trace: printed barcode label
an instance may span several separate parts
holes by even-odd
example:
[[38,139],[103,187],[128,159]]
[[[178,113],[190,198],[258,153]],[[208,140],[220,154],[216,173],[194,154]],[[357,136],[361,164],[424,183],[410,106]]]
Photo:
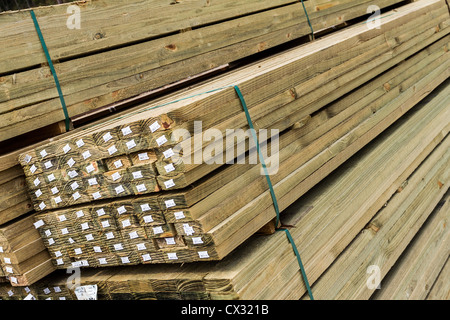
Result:
[[111,146],[109,149],[108,147],[108,151],[109,155],[111,155],[117,152],[117,149],[115,145]]
[[150,261],[151,259],[151,258],[150,254],[145,254],[141,256],[143,257],[142,258],[144,262],[146,261]]
[[75,243],[75,242],[71,237],[70,239],[69,237],[68,242],[71,244]]
[[10,267],[6,266],[5,269],[6,272],[9,273],[14,273],[13,269]]
[[94,238],[92,234],[87,234],[89,235],[85,235],[87,241],[91,241],[95,239]]
[[144,204],[142,204],[140,205],[142,212],[143,212],[151,210],[151,209],[148,203]]
[[[12,277],[12,275],[10,278],[10,282],[17,284],[18,284],[18,281],[16,277]],[[12,273],[11,271],[10,273]]]
[[36,222],[35,221],[34,225],[36,229],[37,229],[45,224],[43,220],[40,220]]
[[27,164],[28,163],[31,161],[32,158],[33,157],[27,154],[24,158],[24,160]]
[[140,161],[149,160],[149,157],[147,152],[143,153],[138,154],[138,155]]
[[169,245],[174,245],[175,243],[175,239],[172,237],[168,237],[170,238],[165,238],[166,243]]
[[61,291],[60,287],[54,287],[54,292],[57,293],[61,292]]
[[77,147],[79,147],[79,148],[85,145],[84,141],[81,139],[80,139],[77,141],[76,142]]
[[94,252],[99,253],[101,253],[102,252],[101,247],[97,246],[94,246],[93,248]]
[[42,291],[46,294],[49,294],[51,292],[49,288],[46,288]]
[[58,196],[52,199],[54,200],[56,204],[58,204],[62,202],[62,200],[60,196]]
[[146,186],[144,185],[146,184],[139,184],[141,185],[137,185],[136,187],[138,191],[138,192],[142,192],[147,190]]
[[67,220],[66,216],[64,215],[59,215],[58,218],[60,222],[63,222]]
[[198,254],[200,258],[209,258],[208,252],[206,251],[199,251]]
[[30,171],[33,175],[34,173],[37,169],[37,168],[34,164],[30,167]]
[[76,182],[74,182],[70,185],[72,189],[72,190],[76,190],[79,186],[80,185]]
[[42,201],[39,205],[39,207],[42,211],[46,206],[44,202],[43,202]]
[[81,198],[81,196],[78,191],[76,192],[72,195],[74,199],[75,200],[79,200],[77,199]]
[[40,154],[42,158],[43,158],[48,155],[48,154],[45,149],[41,151]]
[[35,194],[38,199],[42,194],[42,192],[39,188],[36,192],[35,190]]
[[107,264],[106,258],[100,258],[98,259],[99,263],[100,264]]
[[76,214],[77,218],[83,217],[84,216],[84,212],[81,210],[77,211]]
[[116,251],[123,250],[123,246],[120,242],[119,244],[114,244],[114,248]]
[[47,176],[47,177],[50,182],[55,181],[53,180],[57,180],[56,179],[53,173]]
[[156,139],[157,145],[160,146],[167,142],[168,141],[165,135],[162,136]]
[[170,179],[170,180],[164,182],[164,184],[167,189],[172,187],[176,185],[175,184],[173,180],[174,179]]
[[99,209],[96,211],[96,212],[98,216],[106,215],[105,214],[105,212],[103,208]]
[[66,144],[63,148],[63,150],[65,154],[71,150],[71,146],[70,148],[69,144]]
[[56,251],[55,253],[55,257],[57,257],[57,258],[62,256],[62,253],[60,251]]
[[46,231],[45,229],[45,234],[47,237],[51,236],[52,233],[51,232],[48,228]]
[[115,238],[114,234],[111,232],[107,233],[106,232],[106,237],[108,240],[111,239]]
[[11,262],[10,258],[4,257],[4,262],[7,264],[11,264]]
[[52,167],[53,165],[51,161],[48,161],[44,163],[45,168],[48,169]]
[[185,216],[183,212],[184,211],[176,211],[178,212],[174,212],[174,215],[177,220],[180,219],[186,218],[185,217]]
[[116,194],[119,194],[125,191],[122,185],[119,185],[119,186],[115,188]]
[[96,178],[92,178],[88,179],[88,182],[90,186],[95,185],[99,184],[98,183]]
[[95,169],[95,167],[91,164],[87,166],[86,167],[86,171],[89,173],[93,172]]
[[75,248],[74,250],[75,254],[78,254],[76,255],[82,254],[82,249],[80,248]]
[[164,167],[164,168],[166,172],[167,173],[171,172],[175,170],[175,168],[171,162],[170,164],[169,164],[165,166]]
[[130,233],[129,234],[130,239],[134,239],[139,237],[138,233],[136,232],[138,231],[134,231]]
[[178,258],[176,253],[168,253],[167,256],[168,254],[168,259],[171,260],[177,260]]
[[145,223],[150,223],[154,221],[151,215],[148,215],[143,217]]
[[103,228],[104,227],[105,228],[110,227],[110,224],[108,220],[103,221],[101,223]]
[[72,158],[70,158],[67,162],[67,163],[70,168],[75,164],[75,160]]
[[137,244],[137,247],[138,251],[145,250],[147,249],[145,243],[139,243],[141,244]]
[[133,138],[132,140],[131,140],[127,142],[126,141],[126,145],[128,149],[129,150],[135,147],[136,145],[135,141],[134,140]]
[[90,229],[89,228],[89,223],[87,222],[83,223],[81,225],[82,230]]
[[183,228],[186,234],[186,235],[190,236],[190,235],[194,234],[194,229],[188,224],[183,224]]
[[117,209],[117,210],[119,214],[122,214],[128,211],[126,210],[125,206],[122,206]]
[[101,196],[100,192],[96,192],[92,194],[92,195],[95,200],[101,197]]
[[33,182],[35,186],[37,186],[41,183],[39,179],[40,178],[36,178]]
[[163,230],[161,226],[156,226],[158,227],[154,227],[153,230],[154,234],[159,234],[163,233]]
[[114,162],[114,165],[116,169],[122,167],[123,165],[121,160],[118,160]]
[[58,188],[57,187],[53,187],[52,189],[51,187],[51,191],[53,195],[59,192]]
[[125,136],[132,133],[132,131],[129,126],[126,127],[121,129],[123,136]]
[[154,123],[149,126],[149,130],[150,129],[152,133],[159,129],[160,127],[159,123],[156,120]]
[[176,205],[173,199],[169,199],[171,200],[166,200],[165,202],[166,208],[170,208],[176,206]]
[[129,219],[124,220],[122,222],[122,226],[125,227],[131,226],[131,223]]
[[121,259],[122,263],[127,264],[125,263],[130,263],[130,262],[128,257],[121,257]]
[[172,149],[172,148],[169,149],[163,152],[164,156],[166,159],[172,157],[174,154],[173,150]]
[[84,160],[89,159],[87,158],[91,157],[91,154],[89,150],[88,150],[82,153],[82,155]]
[[63,228],[62,230],[61,228],[61,233],[64,235],[69,233],[68,229],[67,228]]
[[137,172],[132,172],[133,178],[136,179],[142,178],[143,176],[141,172],[142,171],[135,171]]
[[106,133],[104,136],[103,134],[103,139],[106,143],[107,142],[113,138],[110,132]]
[[200,237],[194,237],[192,238],[193,244],[203,244],[202,238]]

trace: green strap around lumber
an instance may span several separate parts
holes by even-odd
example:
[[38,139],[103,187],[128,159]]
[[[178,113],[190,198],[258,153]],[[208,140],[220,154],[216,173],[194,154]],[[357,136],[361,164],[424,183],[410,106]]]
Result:
[[58,92],[65,118],[65,123],[66,131],[70,131],[70,120],[68,112],[63,95],[59,82],[58,78],[51,59],[48,49],[45,42],[40,28],[34,12],[33,10],[29,10],[36,30],[43,49],[48,63],[54,79]]
[[300,267],[300,270],[306,286],[310,299],[314,301],[314,299],[304,267],[297,248],[289,230],[285,228],[277,228],[280,220],[280,213],[277,200],[267,169],[263,156],[260,150],[259,142],[257,137],[255,131],[244,97],[237,85],[235,85],[234,88],[240,100],[242,106],[244,110],[248,124],[250,128],[262,166],[264,170],[265,176],[268,183],[269,189],[272,199],[274,207],[276,214],[276,222],[275,226],[278,231],[284,231],[293,249]]
[[311,30],[311,36],[313,40],[315,39],[314,35],[314,31],[311,23],[305,6],[303,0],[300,0],[301,3],[303,7],[307,20],[308,23]]

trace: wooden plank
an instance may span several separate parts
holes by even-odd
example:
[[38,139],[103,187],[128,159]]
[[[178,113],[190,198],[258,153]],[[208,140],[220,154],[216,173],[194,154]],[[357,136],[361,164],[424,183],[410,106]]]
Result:
[[448,279],[449,273],[449,269],[448,258],[447,261],[444,266],[437,279],[433,285],[429,293],[426,298],[428,300],[448,300],[450,296],[449,294],[450,292]]

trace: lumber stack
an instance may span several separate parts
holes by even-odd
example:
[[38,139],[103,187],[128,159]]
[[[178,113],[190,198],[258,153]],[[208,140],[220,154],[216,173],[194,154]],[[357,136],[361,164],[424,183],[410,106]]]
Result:
[[[111,2],[92,1],[37,8],[34,10],[56,70],[70,118],[146,92],[288,42],[306,37],[312,33],[301,3],[291,0],[280,0],[265,2],[254,0],[233,0],[214,2],[196,0],[170,2],[166,1],[123,0]],[[0,26],[5,43],[12,43],[3,53],[0,68],[2,79],[0,86],[0,112],[3,118],[0,131],[0,142],[17,136],[64,120],[64,115],[49,67],[41,65],[47,62],[28,9],[24,11],[0,13]],[[369,1],[358,1],[348,0],[337,2],[322,0],[314,3],[305,2],[311,26],[316,32],[366,14]],[[382,8],[401,2],[398,0],[380,0],[375,3]],[[149,16],[148,12],[159,12]],[[103,19],[109,16],[108,23]],[[70,4],[78,9],[69,8]]]
[[[390,281],[400,278],[413,279],[414,275],[430,276],[429,288],[444,288],[433,292],[445,292],[446,284],[436,276],[440,267],[431,261],[439,261],[442,268],[446,255],[437,253],[448,249],[445,238],[438,235],[447,234],[449,169],[449,122],[441,119],[449,119],[448,95],[450,88],[448,80],[380,135],[304,195],[283,213],[282,220],[290,229],[291,234],[299,250],[316,299],[326,299],[329,291],[334,296],[337,289],[341,288],[341,295],[346,291],[354,297],[367,298],[377,293],[375,288],[367,289],[367,265],[379,264],[383,279],[390,266],[397,261],[405,263],[412,271],[425,264],[436,269],[433,273],[398,272],[398,276],[393,275]],[[300,299],[306,292],[297,260],[284,232],[276,232],[271,235],[255,235],[221,261],[198,264],[168,265],[144,265],[131,268],[127,267],[87,269],[82,274],[81,285],[94,284],[98,285],[98,299]],[[60,297],[47,288],[63,286],[68,276],[60,272],[41,280],[39,287],[48,289],[45,298],[55,299]],[[419,246],[421,250],[404,250],[410,241],[411,249]],[[400,287],[386,283],[386,290]],[[339,271],[343,272],[335,278],[329,275]],[[406,258],[398,260],[402,251],[406,253]],[[355,271],[344,272],[347,267]],[[378,237],[387,240],[373,241]],[[423,256],[434,257],[429,261]],[[430,278],[438,278],[434,284]],[[423,225],[428,216],[432,218]]]
[[[442,1],[430,2],[418,2],[398,9],[395,14],[387,14],[383,30],[369,30],[364,26],[356,26],[259,63],[274,63],[273,72],[286,67],[296,67],[304,77],[305,69],[298,69],[298,65],[320,57],[327,45],[336,55],[336,48],[365,36],[370,38],[360,46],[339,52],[340,58],[329,58],[334,63],[344,57],[356,55],[331,69],[307,79],[302,90],[307,91],[307,84],[320,85],[318,93],[330,86],[342,85],[327,95],[318,97],[316,91],[311,91],[311,105],[305,108],[306,97],[301,95],[288,104],[289,120],[279,120],[278,125],[292,126],[292,121],[308,120],[301,128],[286,130],[280,135],[279,170],[271,178],[282,211],[399,118],[448,77],[448,38],[445,27],[448,20],[448,9]],[[155,195],[118,199],[84,205],[46,212],[36,217],[36,224],[48,248],[57,255],[59,266],[97,266],[99,262],[94,247],[106,248],[100,252],[112,253],[123,261],[112,258],[112,265],[148,262],[190,262],[222,259],[275,216],[267,183],[258,166],[235,164],[225,166],[200,164],[183,174],[196,173],[188,189],[178,192],[159,192]],[[163,116],[170,119],[170,114],[164,107],[144,111],[115,121],[100,128],[91,127],[93,136],[112,135],[108,126],[119,132],[119,127],[131,128],[131,124]],[[192,98],[176,102],[173,114],[194,113],[195,107],[219,97],[239,108],[239,104],[232,87]],[[372,39],[381,39],[382,45],[389,43],[391,35],[397,44],[406,41],[389,54],[389,58],[382,57],[369,62],[372,72],[365,72],[367,64],[352,64],[361,60],[360,50],[366,49]],[[62,139],[55,144],[44,145],[33,157],[29,151],[21,155],[21,159],[28,159],[27,170],[34,159],[53,150],[62,150],[69,140]],[[410,28],[427,18],[434,43],[428,46],[422,34],[414,36],[420,30]],[[254,117],[254,121],[268,122],[261,128],[272,128],[274,117],[281,117],[286,114],[278,109],[265,118]],[[244,83],[242,87],[272,76],[270,69],[265,68]],[[222,122],[239,121],[245,129],[244,116],[236,111],[236,116]],[[328,82],[329,72],[343,73],[336,83]],[[148,251],[144,254],[138,250],[138,244],[146,242]],[[285,87],[278,86],[274,96],[285,95]],[[109,233],[103,230],[100,220],[107,218]],[[235,71],[236,75],[254,70],[252,66]],[[412,45],[405,39],[416,39],[419,44]],[[434,25],[444,19],[438,32]],[[205,123],[215,122],[204,115]],[[438,20],[428,19],[435,12]],[[166,108],[173,109],[175,104],[168,104]],[[54,187],[50,185],[47,190],[48,195]],[[112,232],[115,238],[105,239]],[[152,219],[146,222],[144,217],[149,215]],[[181,125],[190,122],[174,121]],[[272,141],[264,141],[270,148]],[[154,234],[155,225],[160,233]],[[109,265],[101,255],[103,264]],[[404,38],[398,34],[406,31]],[[155,155],[162,150],[155,148]],[[356,79],[349,75],[360,75]],[[82,132],[81,140],[87,135]],[[83,216],[76,216],[82,210]],[[101,240],[113,240],[106,243]]]

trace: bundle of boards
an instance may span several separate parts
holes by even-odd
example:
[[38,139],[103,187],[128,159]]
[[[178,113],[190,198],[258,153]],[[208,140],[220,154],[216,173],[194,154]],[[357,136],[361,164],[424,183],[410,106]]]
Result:
[[[50,55],[54,63],[69,117],[73,117],[149,91],[231,62],[311,34],[311,28],[316,31],[333,26],[366,14],[367,7],[374,1],[345,0],[337,2],[326,0],[304,2],[308,15],[308,19],[301,3],[293,0],[262,1],[258,0],[227,0],[215,1],[193,0],[172,1],[162,0],[118,0],[110,1],[92,0],[54,6],[36,8],[34,12]],[[42,128],[65,119],[56,87],[29,10],[0,13],[0,28],[5,46],[0,63],[0,113],[2,117],[0,132],[0,142]],[[400,2],[400,0],[378,0],[375,4],[381,9]]]
[[[204,261],[222,259],[276,216],[266,178],[260,172],[260,165],[238,163],[223,165],[221,161],[207,162],[218,157],[211,150],[237,151],[233,155],[244,156],[252,144],[241,141],[228,146],[222,138],[196,147],[195,138],[183,136],[175,141],[183,152],[172,162],[178,150],[171,145],[171,134],[180,129],[193,134],[194,121],[201,121],[203,129],[215,128],[224,134],[227,128],[246,129],[249,125],[233,86],[237,85],[244,95],[255,129],[276,129],[280,131],[278,152],[269,156],[266,163],[274,163],[278,159],[278,171],[270,177],[281,211],[286,208],[394,122],[449,76],[448,45],[449,13],[445,1],[418,1],[382,15],[381,29],[370,29],[364,24],[354,26],[310,43],[239,69],[181,93],[173,95],[112,120],[77,132],[51,143],[23,153],[20,158],[31,186],[46,183],[47,193],[40,189],[38,202],[44,209],[61,206],[59,210],[46,212],[36,216],[36,225],[55,259],[56,265],[93,266],[102,264],[111,265],[103,254],[114,253],[113,264]],[[107,182],[112,175],[123,169],[101,176],[96,169],[92,175],[82,168],[87,162],[81,162],[80,172],[87,179],[103,180],[108,187],[83,185],[83,180],[70,180],[71,168],[60,168],[71,160],[72,167],[77,166],[76,155],[82,160],[85,146],[80,141],[88,142],[89,154],[102,158],[112,146],[114,154],[100,161],[125,163],[129,152],[147,152],[152,142],[160,146],[152,149],[157,158],[155,165],[160,192],[150,195],[91,202],[102,187],[113,191],[132,189],[123,183],[111,188]],[[64,186],[57,186],[37,173],[58,166],[61,180],[68,180]],[[204,162],[191,164],[189,160],[198,150],[203,151]],[[70,190],[67,202],[53,200],[62,198],[60,190]],[[260,142],[270,148],[274,141],[260,137]],[[108,218],[108,232],[101,229],[103,218]],[[155,236],[153,225],[161,226],[159,234]],[[135,142],[128,152],[125,146],[131,141]],[[167,163],[174,169],[164,173]],[[115,230],[114,239],[106,237]],[[103,255],[95,257],[99,247]],[[144,140],[141,151],[137,142]],[[177,187],[188,187],[176,192]],[[126,168],[135,170],[135,164]],[[64,207],[78,203],[75,207]]]
[[[282,220],[290,228],[292,236],[301,254],[316,299],[366,299],[372,297],[447,299],[449,287],[444,275],[448,270],[448,226],[450,169],[448,165],[450,154],[449,120],[450,110],[447,99],[450,92],[450,82],[446,81],[381,134],[283,212]],[[80,285],[98,285],[98,299],[299,299],[307,293],[294,252],[283,231],[269,235],[254,235],[222,261],[197,264],[171,265],[145,265],[133,267],[94,268],[83,270]],[[67,275],[62,270],[43,279],[28,289],[37,297],[44,299],[75,299],[67,281]],[[366,268],[377,265],[380,269],[381,290],[377,290],[377,283],[373,286]],[[4,285],[4,298],[8,291],[12,299],[19,298],[25,294]],[[410,286],[420,276],[427,277],[426,285],[421,282],[414,291]],[[430,273],[419,273],[420,268],[434,271]]]

